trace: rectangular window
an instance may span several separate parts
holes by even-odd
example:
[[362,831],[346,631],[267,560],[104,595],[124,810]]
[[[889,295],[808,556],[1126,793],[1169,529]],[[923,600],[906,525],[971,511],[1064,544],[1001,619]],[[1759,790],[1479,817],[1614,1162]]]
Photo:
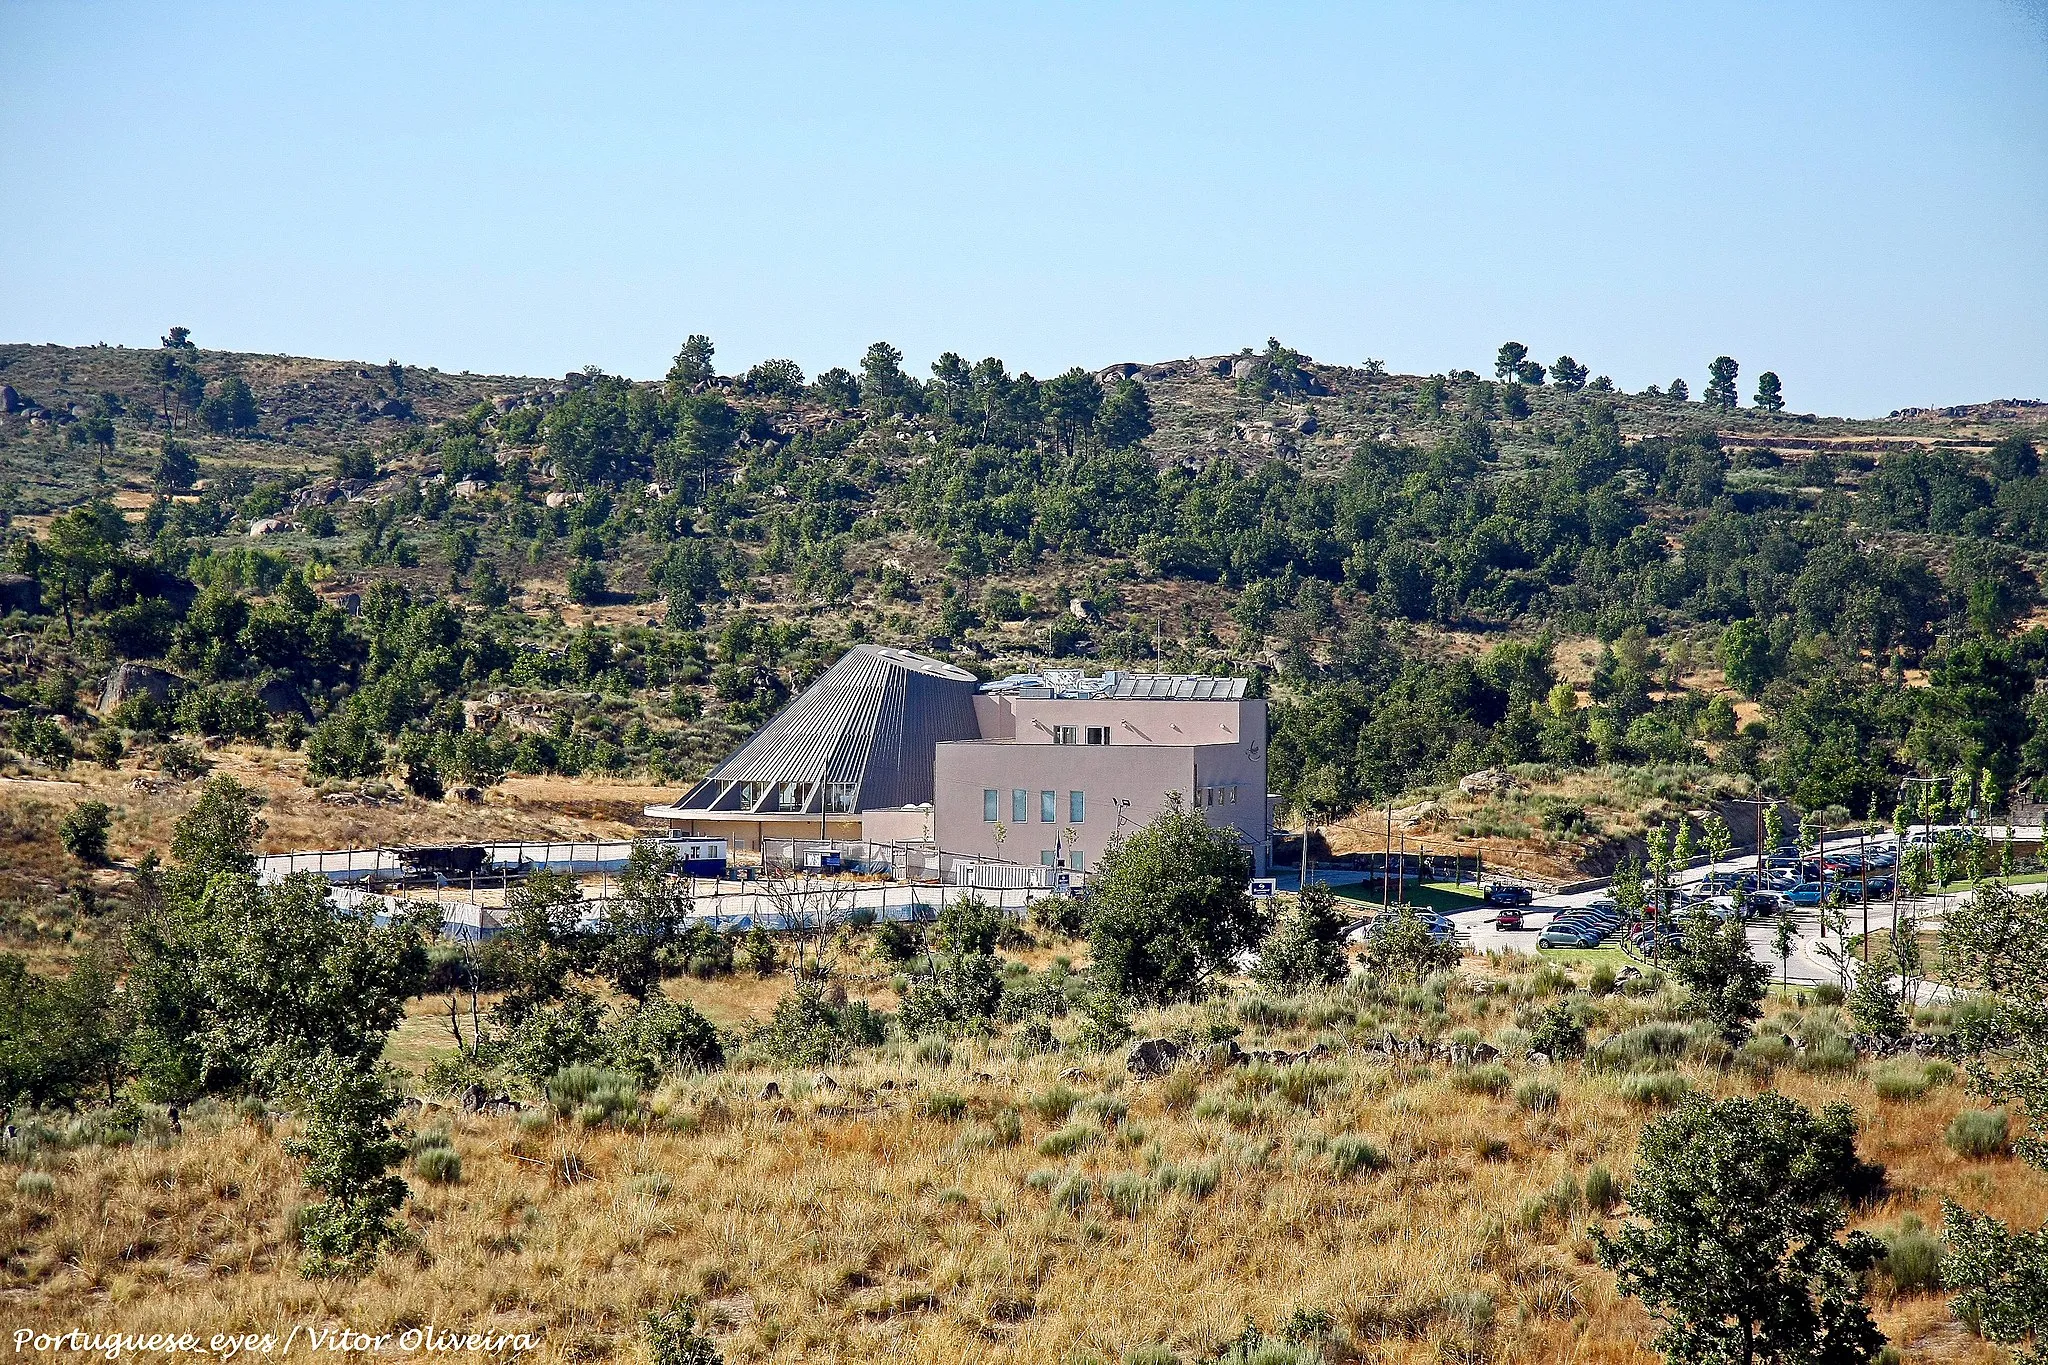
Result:
[[1024,789],[1011,789],[1011,824],[1022,824],[1028,820],[1028,806],[1029,792]]
[[1057,793],[1050,790],[1040,791],[1040,822],[1049,824],[1057,821]]
[[1041,864],[1046,867],[1051,867],[1055,865],[1055,859],[1054,850],[1050,849],[1041,850]]
[[1069,791],[1069,822],[1076,825],[1085,823],[1085,793],[1079,790]]
[[777,807],[783,811],[798,809],[802,784],[791,782],[778,784],[777,793]]
[[1239,789],[1236,784],[1232,784],[1229,788],[1229,803],[1233,805],[1238,804],[1239,794]]
[[998,789],[984,789],[983,796],[983,819],[985,823],[996,823],[1000,818],[1000,795]]
[[1078,728],[1071,725],[1052,726],[1053,743],[1057,745],[1070,746],[1078,743]]
[[1086,730],[1086,744],[1091,745],[1108,745],[1110,741],[1110,728],[1106,726],[1088,726]]
[[1076,871],[1084,871],[1083,854],[1078,848],[1068,852],[1068,864],[1070,869]]
[[855,809],[857,793],[857,783],[831,783],[826,786],[826,810],[830,813],[852,813]]

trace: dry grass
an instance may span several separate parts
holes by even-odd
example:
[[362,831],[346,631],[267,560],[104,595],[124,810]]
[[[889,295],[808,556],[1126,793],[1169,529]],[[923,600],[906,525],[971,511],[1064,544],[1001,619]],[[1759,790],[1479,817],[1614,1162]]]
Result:
[[[303,1196],[275,1135],[219,1109],[192,1117],[185,1136],[36,1156],[58,1183],[50,1203],[16,1198],[0,1214],[9,1253],[0,1298],[11,1321],[209,1332],[318,1319],[378,1332],[421,1323],[544,1333],[547,1359],[638,1359],[637,1316],[678,1291],[699,1295],[727,1360],[1117,1361],[1128,1348],[1164,1342],[1191,1359],[1238,1335],[1247,1314],[1270,1331],[1298,1309],[1327,1312],[1337,1327],[1331,1359],[1647,1361],[1647,1323],[1592,1262],[1584,1209],[1566,1196],[1596,1163],[1625,1174],[1644,1112],[1621,1095],[1621,1077],[1551,1067],[1555,1108],[1522,1109],[1508,1090],[1460,1088],[1449,1067],[1389,1063],[1349,1050],[1309,1073],[1181,1070],[1163,1082],[1128,1082],[1117,1057],[1066,1055],[1017,1061],[1000,1041],[956,1046],[950,1066],[919,1065],[901,1044],[831,1071],[841,1089],[814,1088],[809,1074],[752,1069],[701,1078],[664,1089],[640,1132],[427,1112],[419,1126],[449,1126],[464,1169],[460,1184],[414,1182],[413,1243],[361,1282],[308,1283],[295,1273],[288,1220]],[[1846,1096],[1863,1112],[1865,1154],[1890,1167],[1894,1196],[1859,1220],[1877,1228],[1913,1211],[1936,1227],[1942,1194],[2027,1222],[2048,1202],[2048,1180],[2008,1159],[1967,1161],[1942,1144],[1942,1130],[1969,1098],[1947,1084],[1916,1100],[1879,1102],[1865,1077],[1809,1075],[1785,1068],[1774,1083],[1810,1105]],[[1246,1032],[1246,1044],[1297,1046],[1380,1030],[1501,1033],[1514,995],[1542,989],[1508,964],[1469,962],[1470,973],[1506,979],[1507,993],[1451,993],[1448,1013],[1340,996],[1305,1002],[1300,1026]],[[1939,1297],[1880,1297],[1880,1320],[1914,1359],[1990,1359],[1979,1343],[1953,1333]],[[726,1019],[764,1013],[785,983],[738,979],[673,987]],[[1734,1094],[1758,1087],[1751,1073],[1682,1061],[1678,1068],[1695,1090]],[[1596,1036],[1669,1011],[1668,1000],[1610,998]],[[1193,1028],[1212,1016],[1187,1008],[1139,1020],[1141,1029]],[[566,1184],[557,1174],[570,1154],[589,1176]],[[783,1098],[757,1099],[772,1078]]]

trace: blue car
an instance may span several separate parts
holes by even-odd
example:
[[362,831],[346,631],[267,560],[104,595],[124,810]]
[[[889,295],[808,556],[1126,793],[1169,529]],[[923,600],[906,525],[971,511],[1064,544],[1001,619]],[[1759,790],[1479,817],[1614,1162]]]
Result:
[[1785,902],[1790,905],[1818,905],[1828,898],[1828,893],[1835,889],[1826,882],[1802,882],[1785,893]]

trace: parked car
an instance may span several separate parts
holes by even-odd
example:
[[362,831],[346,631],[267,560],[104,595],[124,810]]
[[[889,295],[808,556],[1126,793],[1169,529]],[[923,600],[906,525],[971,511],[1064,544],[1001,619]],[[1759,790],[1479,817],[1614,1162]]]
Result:
[[1597,947],[1604,936],[1587,929],[1553,926],[1542,931],[1537,941],[1538,948],[1555,948],[1580,949]]
[[1534,893],[1526,887],[1517,885],[1496,883],[1485,889],[1484,898],[1488,903],[1498,906],[1528,906],[1534,902]]
[[1791,905],[1801,907],[1811,907],[1820,905],[1828,896],[1832,888],[1829,884],[1819,881],[1805,881],[1791,888],[1783,894],[1784,901]]
[[1522,909],[1512,906],[1504,906],[1496,914],[1494,918],[1495,927],[1500,930],[1519,930],[1524,928],[1524,915]]

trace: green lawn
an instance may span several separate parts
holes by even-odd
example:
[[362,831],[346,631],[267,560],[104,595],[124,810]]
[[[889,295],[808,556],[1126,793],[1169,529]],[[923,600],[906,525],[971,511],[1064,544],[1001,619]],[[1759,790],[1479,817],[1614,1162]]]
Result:
[[[1450,883],[1423,883],[1411,890],[1410,899],[1413,904],[1447,913],[1474,908],[1483,904],[1483,898],[1469,887],[1462,889]],[[1380,905],[1380,892],[1376,885],[1352,884],[1333,888],[1337,896],[1371,906]]]

